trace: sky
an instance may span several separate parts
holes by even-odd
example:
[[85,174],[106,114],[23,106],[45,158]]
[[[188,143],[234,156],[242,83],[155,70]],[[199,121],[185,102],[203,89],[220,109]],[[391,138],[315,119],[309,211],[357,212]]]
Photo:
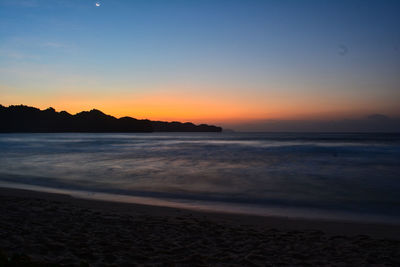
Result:
[[130,116],[141,119],[191,121],[197,123],[211,123],[233,127],[269,121],[316,121],[366,118],[372,114],[383,114],[390,118],[400,118],[400,1],[383,1],[271,0],[104,0],[99,2],[88,0],[0,0],[0,105],[22,104],[43,108],[52,107],[72,113],[95,108],[117,117]]

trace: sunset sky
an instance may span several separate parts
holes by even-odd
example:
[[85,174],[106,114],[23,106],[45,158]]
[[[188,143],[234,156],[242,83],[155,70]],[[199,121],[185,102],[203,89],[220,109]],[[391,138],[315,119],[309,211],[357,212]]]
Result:
[[97,7],[95,0],[0,0],[0,105],[22,104],[43,108],[52,107],[72,113],[97,108],[111,115],[162,120],[172,120],[228,124],[260,120],[335,119],[361,117],[377,113],[393,117],[400,117],[400,1],[303,1],[277,0],[271,1],[239,0],[102,0]]

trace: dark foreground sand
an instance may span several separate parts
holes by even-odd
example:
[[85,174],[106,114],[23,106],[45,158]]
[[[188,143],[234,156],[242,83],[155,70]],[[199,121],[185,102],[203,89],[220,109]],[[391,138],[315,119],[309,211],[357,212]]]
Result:
[[0,192],[0,249],[2,253],[0,265],[26,261],[25,256],[29,257],[30,263],[53,263],[61,265],[102,266],[234,266],[373,266],[400,266],[400,231],[397,225],[385,225],[319,221],[222,214],[218,214],[140,205],[75,199],[68,196],[4,188]]

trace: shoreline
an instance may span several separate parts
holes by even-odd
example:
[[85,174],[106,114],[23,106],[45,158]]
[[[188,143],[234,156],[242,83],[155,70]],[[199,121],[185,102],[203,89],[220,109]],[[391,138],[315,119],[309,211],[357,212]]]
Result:
[[1,211],[0,226],[0,249],[9,255],[18,254],[26,255],[34,261],[74,266],[83,262],[93,266],[136,264],[165,264],[181,266],[228,265],[234,266],[253,265],[320,265],[340,263],[355,265],[366,265],[381,264],[396,265],[400,264],[400,225],[362,223],[318,220],[299,219],[198,211],[147,205],[75,198],[68,195],[7,188],[0,188]]
[[65,189],[48,187],[37,185],[24,184],[0,181],[0,188],[32,191],[40,193],[46,193],[62,195],[67,195],[73,198],[97,201],[133,204],[158,207],[173,208],[190,211],[216,214],[220,213],[241,216],[249,216],[275,218],[284,218],[290,220],[331,222],[336,222],[358,224],[396,225],[400,227],[400,218],[374,214],[370,214],[354,213],[349,211],[327,210],[312,208],[297,208],[272,205],[268,206],[261,206],[242,203],[221,202],[213,201],[191,201],[186,199],[164,198],[160,198],[149,196],[138,196],[94,191],[90,191],[75,189]]
[[144,214],[155,216],[174,216],[177,214],[184,216],[189,216],[199,218],[206,218],[213,221],[227,223],[235,225],[245,225],[254,227],[269,228],[281,228],[284,230],[316,230],[323,231],[330,235],[368,235],[375,238],[388,238],[396,240],[400,240],[400,224],[388,222],[364,222],[349,220],[312,218],[261,215],[240,213],[228,211],[220,211],[196,209],[137,203],[114,200],[100,199],[78,196],[74,196],[67,193],[49,192],[26,189],[4,187],[0,186],[0,196],[5,196],[16,197],[23,196],[29,199],[38,198],[50,201],[60,202],[60,201],[86,208],[99,210],[105,212],[119,213],[131,215]]

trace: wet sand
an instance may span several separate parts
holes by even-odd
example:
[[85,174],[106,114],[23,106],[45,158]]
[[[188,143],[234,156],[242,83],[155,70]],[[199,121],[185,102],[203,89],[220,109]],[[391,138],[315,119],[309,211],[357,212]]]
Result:
[[130,266],[134,265],[155,266],[301,266],[400,266],[400,229],[398,225],[280,218],[206,212],[133,204],[77,199],[66,195],[37,192],[24,190],[0,188],[0,251],[11,258],[15,255],[23,255],[38,263],[51,263],[69,266],[81,265],[98,266]]

